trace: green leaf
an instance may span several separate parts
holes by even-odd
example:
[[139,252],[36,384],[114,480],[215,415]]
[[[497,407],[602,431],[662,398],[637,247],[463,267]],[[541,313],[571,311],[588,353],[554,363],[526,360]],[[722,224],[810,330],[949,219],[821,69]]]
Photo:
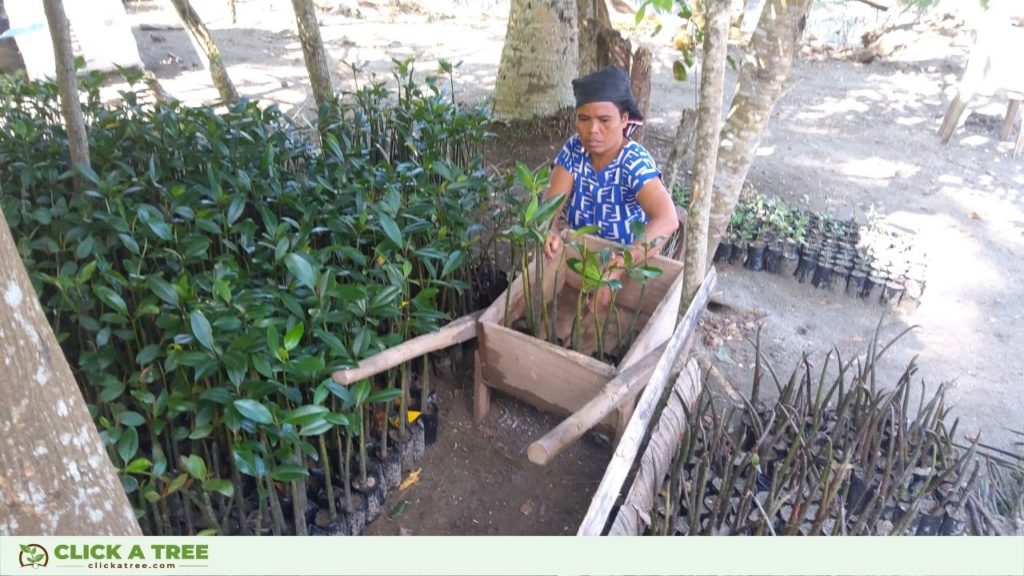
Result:
[[291,329],[289,329],[284,338],[284,348],[289,352],[294,349],[299,344],[304,333],[304,323],[300,321],[293,325]]
[[160,346],[156,344],[149,344],[142,349],[136,356],[136,363],[141,366],[151,363],[156,359],[160,352]]
[[444,277],[448,275],[459,267],[463,260],[463,253],[461,250],[457,250],[450,253],[446,258],[440,277]]
[[88,283],[94,274],[97,268],[97,261],[94,260],[82,267],[78,274],[78,281],[83,284]]
[[179,490],[184,487],[188,480],[188,474],[184,472],[176,477],[167,487],[165,495],[171,494]]
[[378,390],[368,394],[366,398],[366,403],[370,404],[379,403],[384,403],[399,398],[402,394],[402,390],[398,388],[388,388],[386,389]]
[[388,239],[400,250],[404,248],[404,243],[401,231],[393,218],[384,213],[380,213],[379,216],[381,227]]
[[673,62],[672,67],[673,77],[678,81],[685,81],[688,75],[687,72],[686,67],[682,61],[677,60]]
[[272,325],[268,325],[267,330],[267,334],[266,338],[267,344],[268,349],[272,352],[276,351],[280,346],[280,336],[276,328]]
[[326,407],[318,405],[304,405],[287,412],[283,418],[284,422],[298,426],[305,425],[321,418],[321,416],[330,411]]
[[273,424],[273,419],[272,414],[266,406],[252,399],[241,399],[233,401],[233,406],[245,417],[259,424]]
[[211,351],[215,351],[211,324],[200,310],[195,310],[190,315],[190,322],[192,331],[195,336],[202,346]]
[[279,466],[270,472],[270,476],[273,480],[283,482],[288,482],[301,479],[308,476],[308,472],[305,467],[294,464],[286,464]]
[[210,479],[203,483],[203,489],[209,492],[217,492],[229,498],[233,496],[234,492],[234,487],[232,483],[225,479]]
[[187,457],[183,456],[181,458],[183,466],[189,475],[194,479],[200,481],[205,481],[207,478],[207,468],[204,460],[198,455],[192,454]]
[[524,214],[524,220],[528,222],[532,221],[538,207],[539,201],[537,196],[532,196]]
[[132,411],[124,411],[117,415],[117,421],[126,426],[134,427],[145,424],[145,420],[143,416],[136,412]]
[[32,555],[36,554],[35,550],[31,547],[23,544],[19,544],[21,551],[26,554]]
[[176,307],[178,306],[178,293],[172,285],[158,276],[147,276],[145,283],[156,296],[169,305]]
[[108,403],[113,401],[120,397],[124,391],[126,386],[124,382],[118,379],[111,377],[102,388],[99,398],[101,402]]
[[290,361],[287,366],[290,371],[303,375],[318,376],[324,371],[325,365],[322,359],[318,356],[303,356],[303,357]]
[[170,226],[161,219],[147,219],[146,223],[155,235],[159,238],[166,241],[172,240],[173,236]]
[[123,315],[127,315],[127,307],[125,302],[120,295],[107,286],[101,285],[95,285],[93,288],[94,293],[109,307]]
[[212,424],[207,424],[195,428],[187,437],[192,440],[197,440],[209,437],[213,430]]
[[211,536],[215,536],[219,535],[219,530],[216,528],[206,528],[196,533],[197,536],[206,537]]
[[125,472],[138,474],[139,473],[144,473],[152,468],[152,462],[146,458],[139,458],[131,461],[125,468]]
[[75,170],[78,174],[86,179],[95,186],[100,187],[100,180],[98,176],[88,163],[80,163],[75,165]]
[[389,515],[390,519],[397,519],[401,517],[404,513],[406,509],[407,505],[407,500],[402,500],[394,506]]
[[301,427],[299,434],[301,436],[314,436],[319,435],[331,429],[333,425],[324,418],[317,418],[317,419]]
[[234,224],[244,211],[246,201],[244,196],[238,195],[233,199],[228,208],[227,219],[229,225]]
[[323,415],[323,419],[332,424],[338,426],[349,426],[349,420],[345,414],[334,412]]
[[316,280],[314,270],[311,264],[303,257],[295,253],[289,253],[285,259],[285,265],[291,273],[301,285],[313,290],[315,289]]
[[134,428],[127,428],[122,434],[117,444],[117,451],[123,462],[130,462],[138,450],[139,443],[137,430]]

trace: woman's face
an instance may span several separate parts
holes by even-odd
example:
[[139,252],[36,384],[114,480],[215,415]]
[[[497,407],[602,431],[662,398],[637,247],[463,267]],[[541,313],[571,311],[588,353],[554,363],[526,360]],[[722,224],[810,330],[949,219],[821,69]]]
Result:
[[600,156],[610,152],[617,152],[624,138],[623,132],[628,120],[628,115],[619,112],[618,106],[611,102],[594,102],[579,106],[576,113],[576,127],[584,149],[593,156]]

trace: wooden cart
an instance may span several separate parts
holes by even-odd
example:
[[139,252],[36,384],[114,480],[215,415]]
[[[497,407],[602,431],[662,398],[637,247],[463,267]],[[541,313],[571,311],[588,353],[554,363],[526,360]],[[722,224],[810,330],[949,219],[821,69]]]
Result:
[[[505,325],[506,299],[508,299],[508,325],[512,326],[525,312],[522,278],[518,278],[480,317],[477,326],[478,350],[476,359],[474,419],[478,423],[489,413],[491,388],[505,392],[543,410],[562,415],[573,415],[600,394],[609,382],[632,367],[636,380],[644,380],[655,367],[647,356],[658,349],[672,336],[678,318],[683,278],[683,263],[669,258],[654,255],[648,262],[662,270],[662,275],[649,281],[641,296],[641,285],[626,277],[616,299],[618,312],[625,318],[630,318],[638,308],[640,332],[617,366],[518,331]],[[566,268],[565,259],[558,257],[547,261],[543,290],[545,304],[558,294],[559,324],[574,316],[576,297],[579,293],[580,277]],[[602,426],[621,435],[632,412],[633,401],[628,401],[602,422]],[[586,237],[587,250],[599,250],[613,243],[594,237]]]

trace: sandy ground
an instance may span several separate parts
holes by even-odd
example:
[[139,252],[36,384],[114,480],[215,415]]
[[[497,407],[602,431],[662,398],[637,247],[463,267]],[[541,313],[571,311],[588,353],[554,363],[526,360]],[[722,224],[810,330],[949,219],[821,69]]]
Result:
[[[919,308],[891,311],[883,322],[883,340],[911,325],[918,326],[882,361],[878,381],[894,383],[914,357],[928,391],[947,381],[961,431],[1006,447],[1013,437],[1006,429],[1021,429],[1024,336],[1020,330],[1024,309],[1018,286],[1024,274],[1024,158],[1010,159],[1011,144],[996,140],[1006,101],[1002,96],[978,100],[948,147],[935,136],[965,61],[968,42],[962,29],[945,35],[924,30],[909,47],[873,64],[806,56],[798,59],[762,142],[748,179],[759,191],[863,221],[869,211],[913,238],[928,254],[927,288]],[[552,420],[510,400],[504,411],[523,415],[531,423],[512,430],[496,411],[482,429],[474,430],[468,420],[468,387],[453,383],[440,439],[424,462],[424,482],[402,519],[379,522],[376,533],[396,534],[403,528],[418,534],[573,533],[609,454],[598,446],[581,445],[576,464],[557,470],[558,486],[545,484],[545,471],[527,463],[524,448]],[[374,74],[389,79],[392,59],[417,58],[417,70],[435,72],[438,58],[461,63],[455,78],[457,96],[471,102],[485,102],[493,86],[505,30],[503,2],[435,2],[444,9],[425,14],[412,2],[323,2],[322,33],[333,61],[335,85],[344,90]],[[723,266],[703,345],[700,349],[739,391],[749,388],[753,349],[747,339],[761,323],[763,350],[778,372],[788,374],[805,352],[816,367],[833,347],[846,358],[864,353],[884,310],[883,306],[816,290],[795,280]],[[287,0],[238,0],[238,23],[232,25],[223,2],[198,3],[243,94],[279,105],[299,116],[309,112],[306,75]],[[172,13],[146,1],[133,6],[131,17],[144,61],[171,93],[193,104],[216,98],[200,62]],[[661,161],[666,157],[682,107],[695,105],[694,81],[684,84],[671,81],[672,53],[665,35],[637,35],[656,51],[652,105],[645,143]],[[856,12],[814,12],[810,28],[820,40],[855,39],[862,28],[877,25],[883,18],[864,6]],[[496,165],[518,157],[536,164],[552,157],[556,141],[500,145]],[[464,506],[441,505],[443,489],[458,494],[490,491]],[[441,474],[464,466],[467,473]]]

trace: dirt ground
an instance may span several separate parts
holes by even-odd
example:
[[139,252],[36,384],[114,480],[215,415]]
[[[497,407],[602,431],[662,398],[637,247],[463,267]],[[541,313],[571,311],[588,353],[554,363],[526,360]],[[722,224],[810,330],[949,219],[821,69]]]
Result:
[[[912,236],[927,253],[927,286],[919,308],[891,311],[883,322],[883,339],[916,324],[880,366],[879,381],[894,383],[912,358],[918,363],[917,377],[930,389],[951,382],[950,399],[964,436],[979,434],[992,445],[1009,446],[1012,436],[1008,428],[1021,429],[1024,334],[1024,302],[1017,287],[1024,275],[1024,158],[1010,158],[1011,144],[996,140],[1006,103],[1005,96],[980,99],[947,147],[935,135],[964,65],[969,43],[967,30],[934,19],[913,31],[913,41],[891,56],[866,65],[806,51],[798,59],[760,147],[748,180],[758,191],[864,222],[871,211],[885,224]],[[471,426],[471,367],[464,362],[457,376],[442,387],[440,436],[422,462],[421,480],[404,494],[389,497],[388,511],[405,501],[404,513],[395,518],[384,517],[369,529],[374,534],[574,534],[612,451],[598,436],[588,436],[546,469],[526,460],[525,447],[559,420],[499,394],[489,418],[478,429]],[[457,97],[468,102],[485,102],[494,85],[506,23],[507,1],[322,1],[321,30],[333,61],[336,86],[344,90],[374,74],[389,79],[392,59],[417,57],[417,71],[434,72],[439,58],[460,62],[455,79]],[[846,358],[864,353],[885,308],[880,305],[817,290],[795,280],[723,266],[701,344],[694,352],[709,359],[741,393],[749,388],[754,347],[747,341],[761,324],[763,351],[779,372],[788,373],[806,352],[816,367],[833,347]],[[214,34],[241,94],[279,105],[299,117],[310,112],[306,75],[287,0],[238,0],[238,24],[231,24],[224,2],[195,3]],[[130,14],[144,62],[172,94],[190,103],[212,101],[217,95],[174,14],[155,2],[130,4]],[[667,157],[681,109],[695,105],[695,84],[671,81],[672,53],[666,31],[656,37],[642,31],[633,36],[656,51],[652,103],[644,142],[661,162]],[[863,5],[830,9],[828,4],[813,11],[805,41],[848,42],[887,17]],[[565,135],[526,142],[500,140],[488,153],[497,168],[519,158],[535,166],[552,158]]]

